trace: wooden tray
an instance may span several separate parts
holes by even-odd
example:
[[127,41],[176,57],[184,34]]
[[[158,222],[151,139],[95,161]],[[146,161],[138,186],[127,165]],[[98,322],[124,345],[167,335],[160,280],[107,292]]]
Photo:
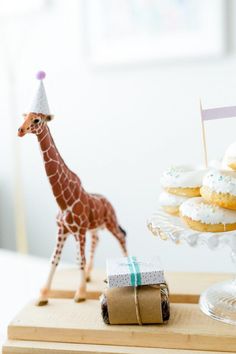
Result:
[[[199,351],[186,350],[176,349],[172,349],[135,347],[113,346],[98,345],[84,344],[76,344],[53,342],[24,341],[14,341],[8,340],[5,344],[3,348],[3,354],[202,354],[205,352]],[[223,354],[223,352],[212,351],[208,354]],[[229,352],[224,352],[224,354],[229,354]]]
[[[197,303],[199,299],[199,295],[209,286],[215,283],[230,279],[234,275],[223,273],[219,274],[215,273],[210,273],[166,272],[165,275],[170,288],[170,301],[177,303]],[[50,298],[73,298],[76,289],[78,285],[78,271],[75,267],[70,269],[64,269],[56,271],[52,289],[50,293]],[[104,280],[106,277],[105,271],[101,270],[94,270],[92,274],[92,280],[88,284],[88,299],[98,299],[104,288]]]
[[[55,274],[53,281],[52,288],[49,295],[52,298],[73,298],[76,290],[78,286],[79,279],[79,275],[78,268],[66,268],[64,269],[59,269]],[[93,269],[91,281],[87,283],[87,297],[90,299],[98,299],[104,289],[105,285],[104,281],[106,278],[105,270]]]
[[[73,297],[78,281],[78,274],[77,269],[64,269],[56,273],[51,297],[64,298],[64,300],[50,300],[49,306],[40,309],[31,304],[27,305],[9,326],[9,339],[3,347],[3,353],[20,354],[56,354],[83,353],[93,354],[97,353],[112,354],[147,354],[201,354],[203,350],[219,350],[210,353],[235,352],[235,327],[214,321],[203,315],[195,304],[198,300],[199,294],[211,284],[229,279],[232,275],[228,274],[194,273],[166,273],[171,292],[171,302],[176,304],[171,305],[171,314],[172,318],[167,326],[146,326],[142,327],[130,326],[107,326],[103,324],[100,314],[100,305],[97,300],[79,304],[74,304],[72,300],[65,300]],[[88,285],[88,294],[90,299],[97,299],[101,293],[104,287],[105,272],[96,270],[93,274],[92,280]],[[159,348],[150,348],[154,346]]]
[[13,340],[42,341],[72,343],[130,346],[160,348],[221,351],[236,352],[236,335],[235,328],[236,327],[213,320],[201,313],[197,304],[172,304],[171,309],[171,318],[168,325],[124,326],[108,326],[103,323],[100,312],[100,305],[98,300],[88,300],[83,303],[77,304],[69,299],[52,299],[50,305],[43,307],[37,307],[32,303],[27,305],[15,318],[8,327],[8,339]]

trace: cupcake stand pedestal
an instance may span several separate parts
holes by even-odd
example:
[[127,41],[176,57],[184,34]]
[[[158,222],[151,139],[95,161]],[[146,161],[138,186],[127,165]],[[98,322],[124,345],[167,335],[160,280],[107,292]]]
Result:
[[[228,246],[230,250],[232,261],[236,264],[236,231],[217,233],[205,233],[192,230],[186,227],[178,217],[171,216],[159,209],[148,221],[148,227],[152,234],[159,237],[163,240],[170,240],[177,244],[184,242],[192,247],[196,247],[200,245],[205,245],[212,250],[222,246]],[[217,320],[234,325],[236,325],[236,278],[214,284],[208,288],[201,294],[199,302],[200,309],[207,315]]]

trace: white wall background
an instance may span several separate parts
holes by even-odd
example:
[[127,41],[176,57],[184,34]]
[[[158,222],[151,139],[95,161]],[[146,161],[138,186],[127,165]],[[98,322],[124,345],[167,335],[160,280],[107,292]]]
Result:
[[[46,87],[50,106],[55,118],[49,125],[58,147],[67,164],[80,176],[87,190],[102,193],[111,200],[117,211],[120,222],[128,232],[128,244],[131,254],[147,255],[159,254],[167,270],[233,271],[228,250],[224,249],[212,252],[204,248],[193,249],[184,245],[178,246],[153,238],[146,228],[146,220],[156,208],[160,189],[159,180],[161,172],[170,164],[187,163],[200,164],[203,158],[199,116],[199,95],[203,98],[204,106],[236,105],[236,56],[234,50],[234,32],[233,23],[236,13],[232,2],[227,2],[229,9],[226,24],[229,29],[230,51],[221,57],[198,60],[158,63],[101,68],[95,68],[90,65],[86,56],[82,21],[83,13],[82,1],[72,0],[68,1],[58,0],[53,2],[47,13],[22,21],[14,21],[5,27],[5,34],[17,76],[16,84],[18,101],[13,108],[8,105],[10,85],[8,81],[5,63],[6,53],[2,46],[0,60],[0,109],[1,113],[0,146],[1,171],[0,204],[0,246],[13,249],[15,245],[13,179],[14,167],[12,147],[17,128],[22,122],[21,113],[25,111],[31,98],[35,84],[34,76],[36,71],[42,68],[47,72]],[[27,232],[30,253],[49,258],[54,246],[56,233],[55,217],[57,208],[46,177],[37,141],[34,136],[17,139],[17,148],[20,152],[20,160]],[[225,121],[208,122],[207,135],[210,157],[220,157],[228,145],[236,139],[236,119]],[[114,237],[103,231],[96,259],[97,265],[104,266],[106,257],[121,255]],[[74,243],[72,238],[65,247],[64,259],[74,261],[75,257]],[[10,123],[10,108],[16,109],[17,122]]]

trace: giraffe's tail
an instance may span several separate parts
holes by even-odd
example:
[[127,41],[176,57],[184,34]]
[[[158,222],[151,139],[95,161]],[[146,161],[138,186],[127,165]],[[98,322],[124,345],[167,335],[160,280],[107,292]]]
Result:
[[124,237],[124,239],[127,235],[127,233],[119,224],[119,228],[122,233],[123,233]]

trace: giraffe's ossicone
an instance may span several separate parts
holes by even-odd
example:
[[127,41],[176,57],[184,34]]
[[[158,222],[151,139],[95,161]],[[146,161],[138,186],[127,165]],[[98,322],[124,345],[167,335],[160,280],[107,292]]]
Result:
[[[53,117],[50,113],[43,81],[45,74],[44,72],[39,72],[36,77],[40,80],[39,87],[29,113],[24,115],[24,122],[18,130],[18,135],[21,137],[28,133],[32,133],[36,135],[39,143],[43,158],[46,172],[55,198],[59,208],[57,219],[58,231],[56,247],[52,255],[50,271],[45,285],[41,290],[37,305],[45,305],[48,301],[48,297],[54,273],[59,262],[64,244],[69,234],[74,235],[77,249],[77,258],[81,275],[79,285],[74,298],[77,302],[82,301],[86,299],[86,280],[90,280],[90,273],[93,266],[94,254],[98,240],[98,230],[102,228],[107,228],[118,240],[122,248],[124,255],[127,255],[125,231],[119,226],[114,209],[109,201],[101,195],[97,194],[91,194],[85,191],[78,176],[68,168],[59,153],[54,142],[49,129],[48,123]],[[90,256],[88,264],[86,266],[85,247],[86,234],[88,230],[91,234],[91,245]]]

